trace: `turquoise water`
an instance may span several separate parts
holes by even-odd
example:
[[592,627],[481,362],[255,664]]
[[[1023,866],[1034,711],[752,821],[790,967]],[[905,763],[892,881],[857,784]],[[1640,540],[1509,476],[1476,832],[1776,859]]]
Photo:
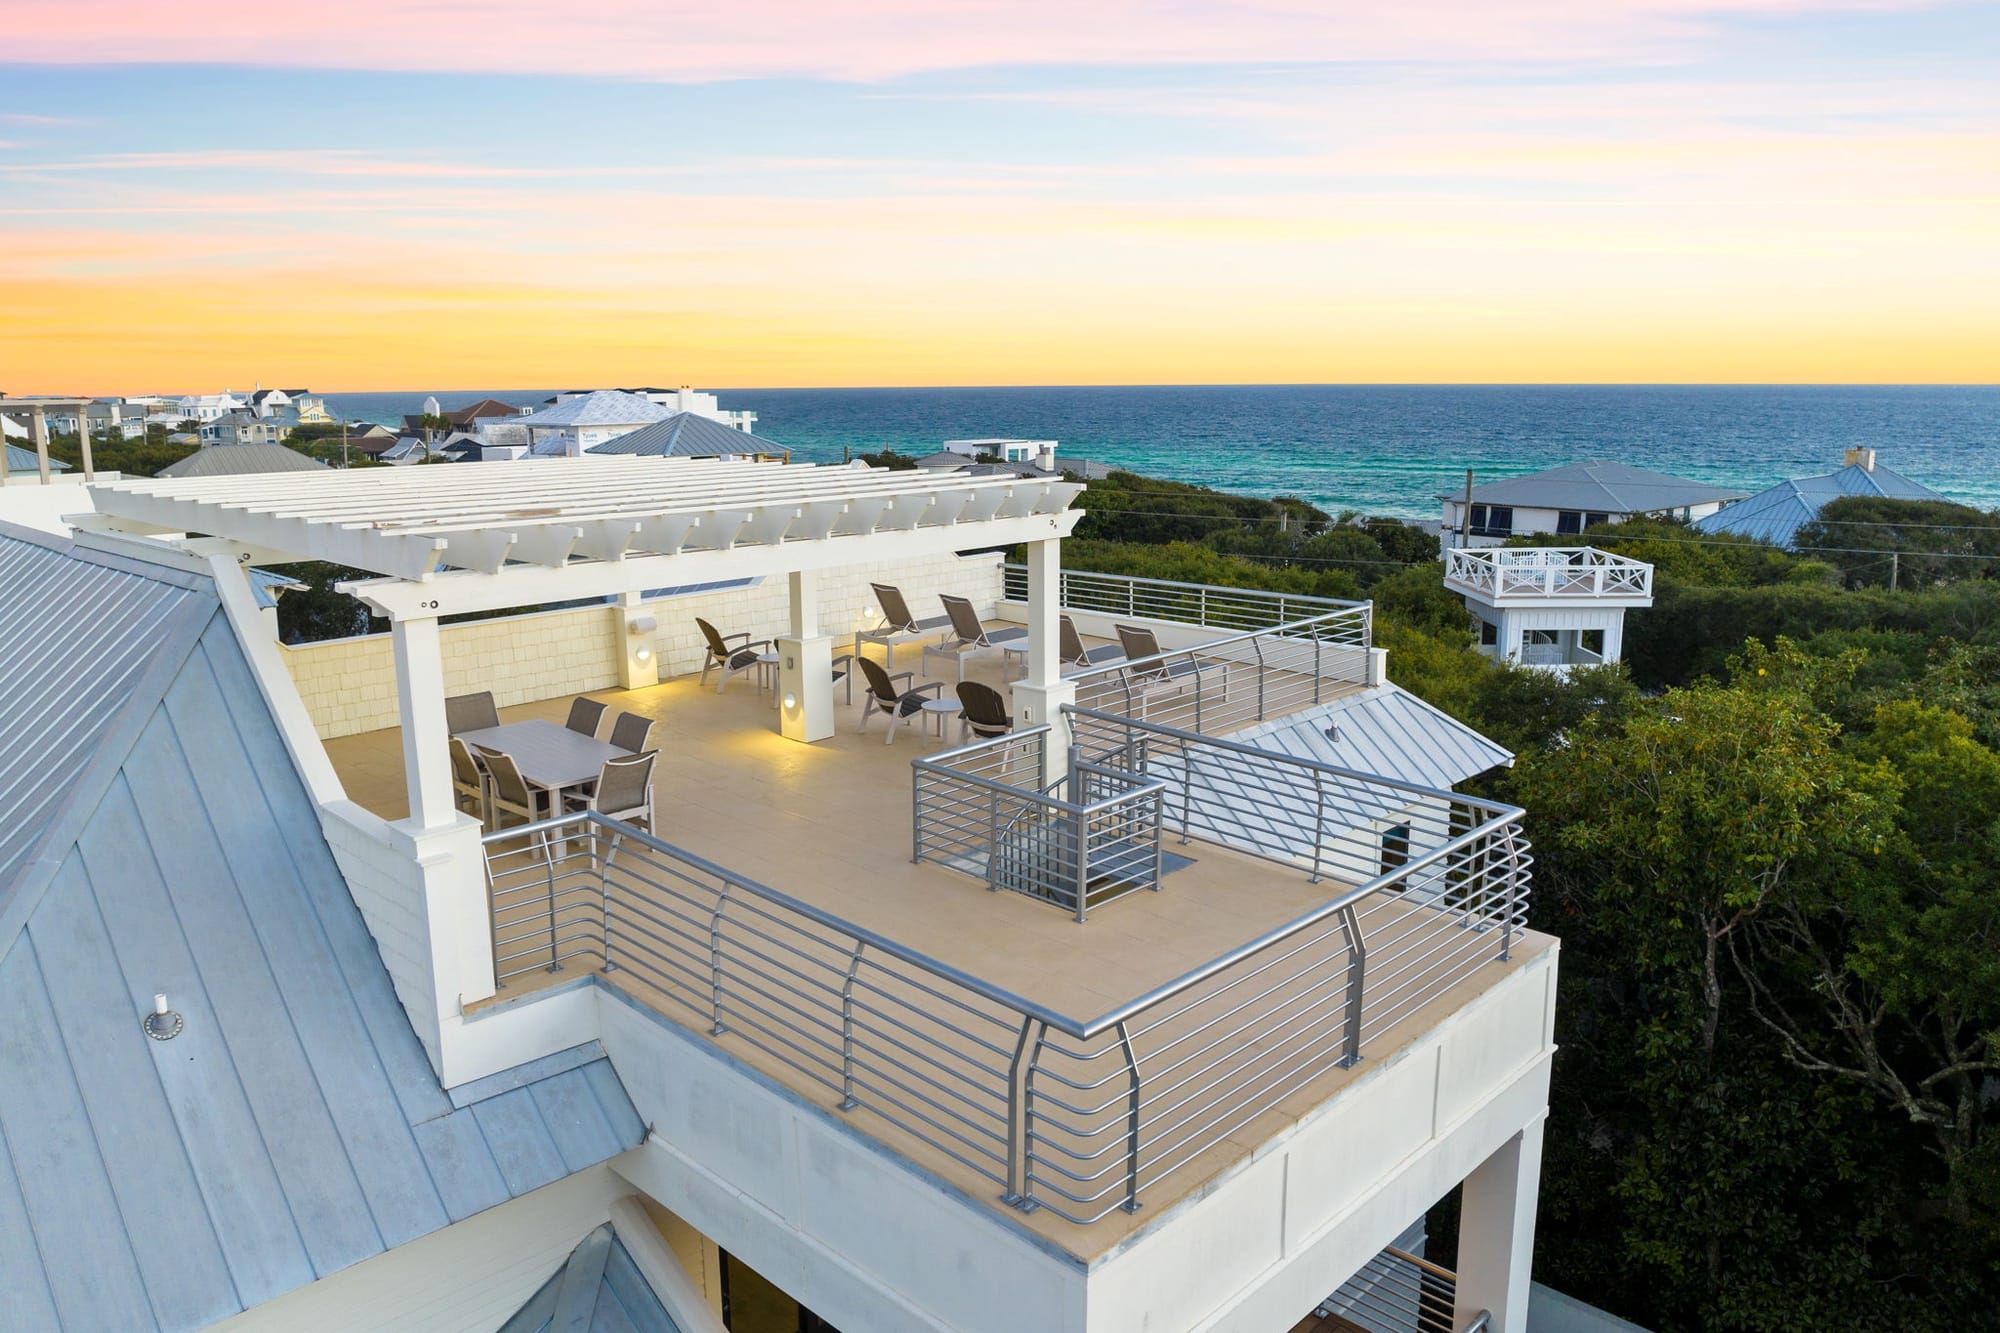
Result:
[[[1158,476],[1255,495],[1294,494],[1330,509],[1435,519],[1439,492],[1459,490],[1467,466],[1488,480],[1578,461],[1606,458],[1754,492],[1784,478],[1832,470],[1850,445],[1873,447],[1880,462],[1980,509],[2000,507],[2000,387],[1591,386],[1196,386],[930,389],[717,390],[723,406],[758,412],[757,433],[812,461],[839,461],[843,450],[929,453],[948,437],[1001,436],[1058,439],[1061,458],[1090,458]],[[329,394],[331,411],[394,425],[424,394]],[[548,390],[477,390],[436,394],[447,410],[487,396],[538,405]]]

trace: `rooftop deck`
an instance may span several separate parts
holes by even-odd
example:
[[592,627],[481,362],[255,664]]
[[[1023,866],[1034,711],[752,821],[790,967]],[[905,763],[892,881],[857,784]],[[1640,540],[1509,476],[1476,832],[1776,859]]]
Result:
[[1638,605],[1651,604],[1653,567],[1648,563],[1589,547],[1497,547],[1446,551],[1445,586],[1494,605],[1592,600]]
[[[1076,1036],[1095,1022],[1325,908],[1352,885],[1208,841],[1165,844],[1181,858],[1155,891],[1129,894],[1078,922],[1063,910],[938,864],[912,863],[911,762],[957,745],[906,727],[886,746],[879,717],[864,735],[845,706],[837,736],[809,747],[779,737],[771,697],[739,678],[721,695],[686,678],[656,687],[591,696],[656,719],[658,849],[631,846],[615,876],[601,873],[603,842],[565,845],[547,883],[597,877],[596,899],[560,906],[563,970],[550,972],[540,941],[550,896],[541,868],[507,881],[497,905],[503,922],[528,922],[506,954],[497,1004],[602,967],[603,919],[614,918],[612,985],[1065,1249],[1087,1258],[1101,1253],[1331,1097],[1341,1086],[1539,953],[1549,941],[1514,930],[1512,961],[1497,961],[1500,938],[1442,918],[1433,902],[1376,893],[1344,920],[1330,916],[1173,1004]],[[404,814],[400,736],[389,729],[326,743],[351,798],[389,819]],[[850,994],[869,933],[924,961],[921,971],[872,951],[863,1009],[893,1031],[892,1049],[842,1084],[839,1034],[843,970]],[[1041,1026],[1035,1054],[1039,1122],[1012,1127],[1002,1088],[1022,1009],[996,995],[1075,1022],[1076,1033]],[[703,916],[735,883],[776,891],[797,908],[753,898],[749,926],[732,916],[731,994],[708,995]],[[1159,1063],[1161,1094],[1146,1093],[1148,1165],[1131,1173],[1146,1211],[1121,1210],[1128,1061]],[[1348,926],[1364,932],[1377,956],[1361,994],[1349,997]],[[569,701],[561,698],[504,710],[503,720],[562,719]],[[1026,1170],[1007,1164],[1002,1134],[1031,1138]],[[968,676],[1002,686],[996,653],[969,663]],[[1367,1059],[1352,1069],[1340,1058],[1347,1028]],[[1191,701],[1168,698],[1157,709],[1169,726]],[[1190,1052],[1203,1053],[1190,1081],[1173,1072]],[[1026,1193],[1051,1206],[1026,1212],[1006,1205]],[[513,842],[517,866],[541,855]]]

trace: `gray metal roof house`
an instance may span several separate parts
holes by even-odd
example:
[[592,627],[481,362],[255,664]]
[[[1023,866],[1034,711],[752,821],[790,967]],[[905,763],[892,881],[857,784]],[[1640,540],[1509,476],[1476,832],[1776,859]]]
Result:
[[1950,498],[1885,466],[1877,465],[1873,450],[1851,450],[1845,466],[1831,473],[1785,481],[1694,524],[1701,533],[1726,533],[1758,539],[1780,546],[1790,546],[1799,528],[1816,519],[1822,507],[1834,499],[1850,496],[1870,496],[1894,499],[1946,501]]
[[324,470],[326,465],[284,444],[259,442],[209,444],[160,470],[156,475],[169,478],[239,475]]
[[729,458],[766,454],[777,455],[787,452],[782,445],[691,412],[679,412],[584,450],[591,455],[630,455],[664,457]]
[[1567,465],[1536,473],[1477,484],[1472,489],[1469,523],[1463,490],[1440,492],[1447,542],[1464,527],[1470,537],[1498,541],[1508,537],[1544,533],[1580,533],[1597,524],[1640,516],[1665,516],[1693,522],[1744,496],[1741,491],[1681,478],[1618,462],[1594,461]]
[[0,658],[9,664],[0,713],[0,1132],[0,1327],[9,1331],[198,1329],[447,1228],[613,1157],[640,1142],[644,1131],[618,1078],[594,1042],[445,1092],[403,1010],[210,577],[0,523]]

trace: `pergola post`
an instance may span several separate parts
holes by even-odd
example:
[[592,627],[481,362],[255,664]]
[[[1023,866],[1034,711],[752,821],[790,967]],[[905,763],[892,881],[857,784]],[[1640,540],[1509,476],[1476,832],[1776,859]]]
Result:
[[[89,421],[89,402],[80,400],[78,407],[79,438],[82,470],[85,481],[94,480],[94,468]],[[115,406],[109,414],[115,418]]]
[[38,404],[31,409],[31,421],[33,440],[37,455],[40,484],[47,486],[51,483],[51,467],[49,453],[49,430],[44,407]]
[[1067,774],[1071,732],[1068,718],[1061,707],[1075,702],[1075,684],[1062,679],[1059,647],[1060,583],[1060,537],[1027,542],[1027,563],[1029,647],[1025,679],[1015,684],[1012,691],[1017,725],[1023,728],[1047,724],[1051,729],[1045,754],[1043,781],[1046,785]]
[[442,828],[457,821],[450,769],[439,623],[435,617],[396,618],[392,623],[392,639],[401,724],[401,733],[410,825],[417,829]]
[[803,570],[789,573],[789,632],[774,642],[779,658],[778,686],[781,735],[789,739],[809,742],[830,738],[835,732],[832,672],[832,638],[819,632],[818,611],[819,577],[817,571]]
[[650,687],[659,684],[659,667],[655,642],[656,619],[645,613],[641,591],[628,591],[619,595],[615,608],[615,628],[620,650],[620,686],[626,689]]

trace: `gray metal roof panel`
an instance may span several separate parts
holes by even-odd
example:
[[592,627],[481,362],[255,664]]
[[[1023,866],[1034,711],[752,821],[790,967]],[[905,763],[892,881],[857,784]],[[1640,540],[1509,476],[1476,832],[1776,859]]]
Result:
[[670,415],[670,410],[640,396],[616,390],[598,390],[542,409],[529,415],[509,418],[508,424],[547,427],[634,425],[659,421]]
[[677,1325],[608,1223],[590,1232],[551,1277],[517,1313],[501,1326],[500,1333],[568,1333],[580,1329],[593,1333],[680,1333]]
[[[39,455],[32,449],[9,444],[5,446],[8,468],[15,473],[36,472],[39,467]],[[58,459],[51,458],[50,463],[51,471],[70,471],[70,465]]]
[[[215,598],[187,601],[204,581],[161,569],[152,596],[194,609],[198,637],[174,650],[173,669],[131,686],[123,714],[139,721],[129,735],[102,728],[65,805],[82,817],[67,845],[41,849],[55,863],[20,929],[0,937],[0,1177],[0,1236],[9,1264],[0,1292],[0,1328],[198,1328],[637,1144],[644,1130],[607,1060],[590,1048],[528,1072],[517,1087],[458,1108],[438,1085],[321,833],[317,816]],[[78,674],[58,639],[10,660],[15,687]],[[89,554],[0,533],[0,562],[58,558],[97,572]],[[185,1017],[182,1033],[167,1044],[148,1040],[138,1023],[157,990]],[[69,586],[45,575],[35,597]],[[25,600],[9,580],[5,610]]]
[[1814,520],[1825,503],[1847,496],[1873,496],[1896,499],[1948,501],[1948,497],[1881,464],[1871,470],[1852,463],[1834,472],[1785,481],[1696,522],[1693,526],[1705,533],[1727,533],[1759,539],[1782,547],[1791,545],[1799,528]]
[[325,469],[326,465],[284,444],[264,442],[210,444],[158,471],[156,475],[163,478],[175,478],[272,473]]
[[621,454],[669,457],[719,457],[783,451],[783,446],[738,430],[696,413],[679,412],[586,450],[591,454]]
[[[1233,737],[1304,758],[1434,788],[1449,788],[1513,759],[1513,753],[1393,683],[1386,683],[1308,711],[1252,729]],[[1336,728],[1336,737],[1326,735],[1329,724]]]
[[[1572,464],[1532,474],[1489,482],[1473,487],[1473,503],[1616,513],[1643,513],[1741,498],[1745,492],[1680,478],[1618,462],[1594,461]],[[1441,499],[1462,499],[1463,492],[1441,492]]]

